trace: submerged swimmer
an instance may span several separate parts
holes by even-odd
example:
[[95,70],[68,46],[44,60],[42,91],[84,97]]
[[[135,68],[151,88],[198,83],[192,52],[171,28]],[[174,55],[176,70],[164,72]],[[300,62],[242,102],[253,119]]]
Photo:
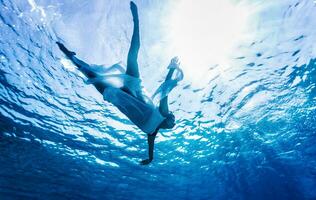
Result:
[[[143,165],[149,164],[153,160],[154,142],[159,129],[172,129],[175,125],[175,116],[169,111],[168,104],[168,95],[172,89],[176,86],[179,81],[183,79],[183,74],[179,66],[179,62],[176,57],[172,59],[168,67],[169,71],[164,82],[159,87],[151,98],[147,97],[142,90],[137,60],[139,48],[140,48],[139,23],[137,8],[136,4],[134,2],[130,2],[130,7],[133,18],[134,25],[130,48],[128,54],[126,71],[121,65],[117,64],[109,67],[94,65],[90,65],[81,60],[76,57],[74,52],[68,50],[64,45],[59,42],[56,42],[60,49],[78,68],[88,79],[88,83],[93,84],[96,88],[103,96],[105,100],[111,103],[119,109],[124,114],[139,128],[144,132],[147,133],[148,151],[148,159],[143,160],[139,163]],[[155,106],[152,99],[159,99],[159,105]]]

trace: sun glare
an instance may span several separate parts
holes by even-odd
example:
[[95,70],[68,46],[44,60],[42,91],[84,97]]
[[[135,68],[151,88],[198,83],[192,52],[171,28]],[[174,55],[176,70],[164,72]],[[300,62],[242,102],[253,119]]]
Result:
[[189,0],[180,0],[173,3],[171,14],[168,18],[169,27],[167,29],[170,48],[170,52],[175,53],[181,58],[181,67],[183,68],[186,78],[192,80],[193,83],[204,83],[200,82],[207,71],[212,65],[225,63],[232,49],[243,37],[248,21],[248,11],[244,5],[234,3],[230,0],[201,0],[197,1]]

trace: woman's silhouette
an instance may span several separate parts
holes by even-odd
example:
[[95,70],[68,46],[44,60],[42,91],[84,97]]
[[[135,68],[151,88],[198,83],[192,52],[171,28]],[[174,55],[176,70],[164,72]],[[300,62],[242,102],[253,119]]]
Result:
[[88,82],[94,85],[99,92],[103,95],[104,99],[114,105],[148,136],[148,151],[149,157],[140,163],[144,165],[149,164],[153,159],[154,141],[159,129],[172,129],[175,125],[175,116],[169,111],[168,104],[168,94],[177,84],[183,78],[183,74],[179,67],[179,62],[176,57],[172,59],[168,67],[169,71],[165,80],[157,90],[152,97],[160,100],[158,106],[155,106],[151,98],[147,97],[142,90],[137,59],[140,46],[139,25],[138,13],[136,4],[134,2],[130,2],[130,8],[133,18],[134,26],[131,44],[128,54],[126,71],[121,65],[117,64],[110,67],[107,67],[95,65],[90,65],[77,58],[75,53],[70,51],[60,42],[56,42],[60,49],[78,68],[78,69],[88,77]]

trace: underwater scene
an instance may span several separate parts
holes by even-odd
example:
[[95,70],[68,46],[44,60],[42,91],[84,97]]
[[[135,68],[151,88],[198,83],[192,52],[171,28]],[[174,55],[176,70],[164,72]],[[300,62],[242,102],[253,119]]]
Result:
[[[316,0],[134,0],[135,4],[124,0],[0,0],[0,199],[111,199],[216,200],[316,199]],[[137,59],[140,77],[126,85],[141,85],[147,96],[154,96],[160,91],[160,104],[153,99],[153,104],[137,99],[133,92],[115,89],[105,95],[108,86],[91,83],[90,75],[74,57],[78,58],[92,66],[111,66],[125,74],[129,71],[131,51],[136,29],[139,29],[139,50]],[[132,116],[138,109],[131,106],[120,107],[118,101],[127,103],[129,98],[145,106],[140,112],[157,112],[160,120],[154,121],[153,114],[144,114],[144,118],[154,124],[144,131]],[[169,82],[172,86],[163,91],[169,73],[175,64],[179,74],[177,81]],[[168,98],[166,102],[168,116],[163,114],[161,106],[163,97]],[[125,96],[112,103],[115,94]],[[174,123],[168,126],[166,119],[170,119]],[[102,75],[102,84],[106,75]]]

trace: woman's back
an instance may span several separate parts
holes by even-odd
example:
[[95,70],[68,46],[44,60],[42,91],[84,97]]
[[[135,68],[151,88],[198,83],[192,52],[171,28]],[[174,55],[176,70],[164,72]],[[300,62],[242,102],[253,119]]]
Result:
[[161,115],[158,109],[151,103],[146,103],[131,95],[125,92],[118,88],[111,87],[107,87],[104,91],[103,96],[105,100],[111,103],[115,106],[125,115],[138,127],[144,132],[148,134],[152,134],[157,128],[165,118]]

